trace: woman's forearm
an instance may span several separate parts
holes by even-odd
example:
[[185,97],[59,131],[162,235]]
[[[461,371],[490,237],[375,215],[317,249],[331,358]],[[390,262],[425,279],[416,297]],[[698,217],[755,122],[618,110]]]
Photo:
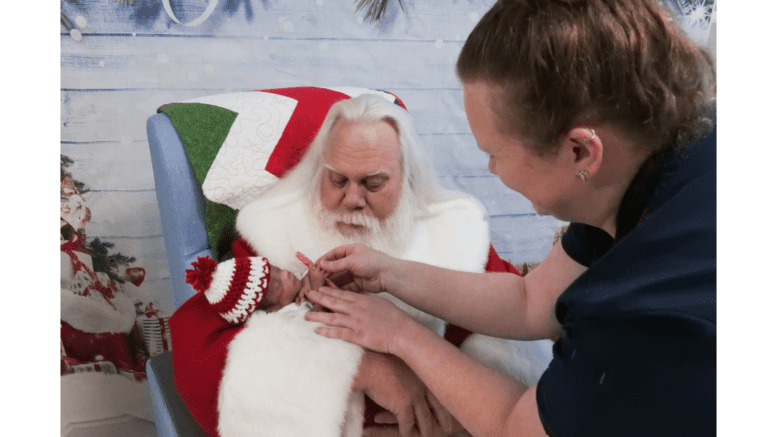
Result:
[[494,437],[499,436],[544,435],[536,408],[535,390],[520,385],[514,380],[500,372],[492,369],[470,357],[422,326],[415,323],[408,323],[400,329],[393,352],[407,364],[460,423],[475,437],[483,436]]
[[568,257],[559,244],[554,246],[546,259],[524,278],[510,273],[473,273],[450,270],[421,263],[390,258],[381,270],[381,283],[384,290],[415,307],[455,324],[473,331],[502,337],[526,340],[542,339],[560,335],[560,326],[555,318],[554,307],[559,295],[587,269]]
[[517,333],[528,331],[520,322],[526,318],[521,316],[526,307],[523,286],[523,279],[517,275],[506,273],[471,273],[440,268],[421,263],[394,259],[381,278],[384,290],[413,306],[450,322],[474,331],[496,335],[512,337]]

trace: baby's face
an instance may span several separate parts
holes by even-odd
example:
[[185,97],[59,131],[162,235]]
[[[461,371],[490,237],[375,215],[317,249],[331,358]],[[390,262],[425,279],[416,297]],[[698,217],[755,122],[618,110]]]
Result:
[[270,281],[266,292],[260,303],[260,309],[270,312],[275,311],[293,302],[302,287],[302,283],[294,274],[289,271],[280,269],[271,265],[270,274]]

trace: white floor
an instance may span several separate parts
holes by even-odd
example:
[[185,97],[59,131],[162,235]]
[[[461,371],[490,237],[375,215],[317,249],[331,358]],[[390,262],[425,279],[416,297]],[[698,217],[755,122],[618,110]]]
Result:
[[61,436],[66,437],[93,437],[104,436],[127,437],[152,437],[156,435],[147,383],[146,381],[134,381],[121,375],[97,373],[81,373],[61,376]]
[[103,437],[107,436],[116,437],[156,437],[156,430],[154,422],[127,415],[107,419],[71,424],[62,430],[62,437]]

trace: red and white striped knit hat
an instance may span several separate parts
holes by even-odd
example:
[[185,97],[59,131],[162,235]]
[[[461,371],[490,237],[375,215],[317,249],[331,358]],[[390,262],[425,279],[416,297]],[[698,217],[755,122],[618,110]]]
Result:
[[258,256],[256,257],[239,257],[219,263],[209,257],[197,257],[197,261],[192,262],[193,270],[186,270],[186,282],[192,285],[195,290],[204,293],[208,301],[223,319],[232,324],[242,324],[255,311],[267,290],[270,279],[270,264],[266,258]]

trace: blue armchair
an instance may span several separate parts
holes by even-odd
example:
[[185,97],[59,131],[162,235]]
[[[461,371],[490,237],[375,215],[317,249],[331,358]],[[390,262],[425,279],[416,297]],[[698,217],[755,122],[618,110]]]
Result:
[[[147,131],[157,196],[159,205],[165,246],[170,270],[176,308],[196,293],[185,281],[184,274],[174,274],[188,268],[197,256],[206,256],[211,254],[205,226],[203,195],[179,135],[167,114],[159,113],[150,117],[147,123]],[[172,357],[169,351],[148,360],[146,369],[158,436],[206,436],[204,432],[194,419],[181,398],[175,386]]]

